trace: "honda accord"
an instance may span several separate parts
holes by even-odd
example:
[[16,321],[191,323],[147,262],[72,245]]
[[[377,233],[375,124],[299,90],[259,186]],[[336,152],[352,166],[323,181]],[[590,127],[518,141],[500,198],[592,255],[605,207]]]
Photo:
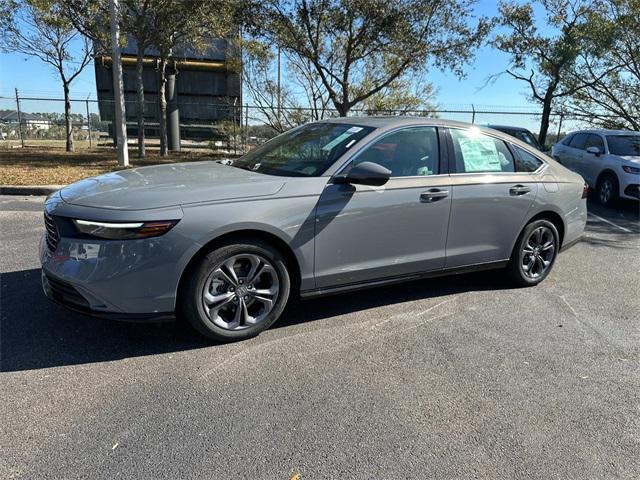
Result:
[[282,134],[235,160],[179,163],[117,171],[77,182],[48,197],[44,210],[45,233],[40,246],[43,288],[48,297],[78,311],[104,317],[136,320],[184,317],[201,333],[213,339],[226,341],[251,337],[277,322],[290,298],[318,296],[450,273],[502,268],[518,286],[535,286],[549,275],[559,252],[580,240],[586,222],[586,186],[583,179],[529,145],[503,133],[458,122],[423,118],[374,117],[333,119],[306,124]]

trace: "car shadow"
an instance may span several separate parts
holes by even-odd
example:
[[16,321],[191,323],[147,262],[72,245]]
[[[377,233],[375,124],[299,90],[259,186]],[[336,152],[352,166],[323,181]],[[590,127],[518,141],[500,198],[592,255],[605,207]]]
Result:
[[[47,299],[42,291],[39,268],[1,274],[0,335],[0,372],[10,372],[116,360],[120,359],[211,347],[212,343],[181,322],[155,323],[129,323],[98,319],[73,312]],[[390,305],[419,299],[432,298],[466,291],[511,288],[500,272],[485,272],[430,279],[292,303],[274,328],[287,327],[384,305]]]

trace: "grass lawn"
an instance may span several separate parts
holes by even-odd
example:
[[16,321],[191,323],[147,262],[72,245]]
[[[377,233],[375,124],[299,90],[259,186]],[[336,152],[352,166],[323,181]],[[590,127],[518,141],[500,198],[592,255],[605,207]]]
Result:
[[[0,149],[0,185],[64,185],[85,178],[120,169],[118,168],[116,153],[112,148],[105,147],[88,150],[80,149],[72,153],[66,153],[64,149],[39,146],[40,147],[10,148]],[[190,161],[207,160],[215,158],[210,152],[204,151],[173,153],[166,157],[160,157],[156,151],[150,151],[145,159],[136,158],[137,150],[130,148],[129,156],[131,167]]]

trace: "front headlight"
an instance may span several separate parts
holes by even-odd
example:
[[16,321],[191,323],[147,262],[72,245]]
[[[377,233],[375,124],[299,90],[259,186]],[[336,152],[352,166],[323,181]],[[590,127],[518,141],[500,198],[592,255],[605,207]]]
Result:
[[115,222],[103,222],[74,219],[73,222],[78,231],[82,234],[105,239],[119,239],[117,240],[131,239],[148,238],[162,235],[169,231],[178,222],[177,220],[165,221],[143,222],[129,222],[125,223]]
[[622,166],[622,169],[627,173],[636,174],[640,174],[640,168],[636,167],[628,166],[624,165],[626,166]]

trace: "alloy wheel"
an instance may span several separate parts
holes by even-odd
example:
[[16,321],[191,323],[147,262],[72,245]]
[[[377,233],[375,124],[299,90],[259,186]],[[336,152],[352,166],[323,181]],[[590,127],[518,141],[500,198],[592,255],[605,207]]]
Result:
[[555,254],[555,240],[553,232],[547,226],[540,226],[532,231],[524,245],[522,255],[522,270],[527,277],[534,279],[544,275],[550,267],[553,261]]
[[599,198],[602,204],[607,204],[610,202],[613,192],[613,185],[611,179],[605,178],[602,182],[600,186],[599,193]]
[[205,312],[213,323],[226,330],[240,330],[251,327],[265,320],[275,305],[279,291],[279,282],[276,270],[272,264],[263,256],[255,254],[238,254],[228,258],[210,273],[205,281],[202,293],[202,301]]

